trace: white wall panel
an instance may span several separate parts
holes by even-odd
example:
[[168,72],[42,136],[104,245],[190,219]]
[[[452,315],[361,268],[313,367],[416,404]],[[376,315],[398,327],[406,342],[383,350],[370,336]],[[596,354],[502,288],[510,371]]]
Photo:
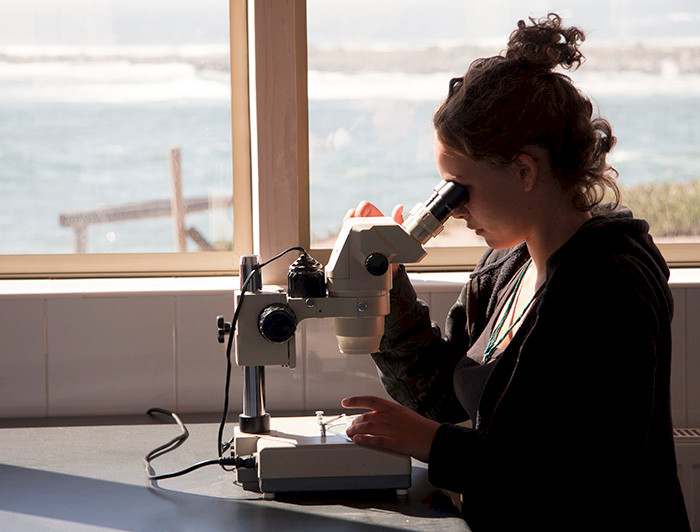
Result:
[[174,341],[174,297],[149,295],[141,297],[91,297],[59,298],[48,301],[48,377],[49,415],[54,416],[143,413],[152,406],[174,409],[175,404]]
[[46,371],[44,299],[0,299],[0,417],[24,417],[45,416],[47,412],[47,386]]

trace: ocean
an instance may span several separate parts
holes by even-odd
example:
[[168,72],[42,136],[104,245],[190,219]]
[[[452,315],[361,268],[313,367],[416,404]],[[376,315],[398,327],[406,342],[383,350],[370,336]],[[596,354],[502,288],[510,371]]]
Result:
[[[37,59],[32,49],[11,56],[20,60],[0,62],[0,220],[0,254],[73,253],[73,231],[58,224],[61,213],[123,205],[135,202],[170,198],[169,150],[173,146],[180,146],[184,197],[232,194],[231,132],[229,75],[227,71],[201,69],[187,59],[192,55],[181,53],[173,58],[151,60],[137,49],[92,51],[88,54],[71,48],[54,50],[51,56]],[[150,218],[88,226],[87,252],[166,252],[175,250],[172,225],[170,218]],[[229,211],[210,214],[190,214],[185,221],[213,241],[232,239],[232,215]]]
[[[202,63],[192,57],[220,57],[218,50],[160,53],[155,60],[141,49],[91,51],[66,49],[39,58],[33,50],[0,50],[0,254],[73,253],[72,229],[59,226],[59,215],[71,211],[111,207],[135,202],[170,198],[168,151],[172,145],[182,148],[183,191],[186,197],[231,194],[232,182],[229,74],[216,61]],[[311,216],[314,241],[334,236],[346,210],[366,198],[387,212],[398,202],[409,207],[425,198],[439,179],[432,156],[431,115],[455,73],[341,72],[315,70],[309,71],[309,108]],[[667,68],[658,73],[585,71],[585,67],[571,75],[613,125],[618,142],[611,158],[623,186],[655,181],[686,181],[700,178],[700,75]],[[88,226],[87,252],[167,252],[175,249],[170,218],[148,218]],[[186,222],[212,242],[230,242],[233,222],[230,209],[188,215]]]
[[[409,208],[427,197],[431,187],[440,179],[434,167],[431,122],[432,113],[446,91],[450,73],[410,74],[399,73],[343,75],[335,73],[311,72],[309,80],[310,115],[312,228],[317,236],[333,235],[342,209],[338,205],[338,189],[342,189],[343,207],[352,206],[365,199],[371,200],[387,214],[397,202]],[[571,75],[579,88],[591,98],[598,113],[611,122],[617,143],[608,160],[619,172],[619,184],[624,187],[640,183],[677,181],[682,182],[700,178],[700,74],[692,73],[595,72],[586,74],[585,67]]]

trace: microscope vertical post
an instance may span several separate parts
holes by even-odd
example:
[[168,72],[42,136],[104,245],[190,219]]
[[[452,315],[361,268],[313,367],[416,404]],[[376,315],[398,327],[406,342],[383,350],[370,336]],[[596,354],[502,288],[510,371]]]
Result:
[[[265,410],[264,375],[264,366],[243,366],[243,412],[239,417],[239,425],[242,431],[248,433],[260,433],[269,432],[270,416]],[[241,290],[244,290],[244,281],[253,270],[253,267],[259,263],[258,255],[243,255],[241,258],[239,271]],[[262,289],[262,281],[260,269],[253,276],[246,287],[247,291],[255,292]]]

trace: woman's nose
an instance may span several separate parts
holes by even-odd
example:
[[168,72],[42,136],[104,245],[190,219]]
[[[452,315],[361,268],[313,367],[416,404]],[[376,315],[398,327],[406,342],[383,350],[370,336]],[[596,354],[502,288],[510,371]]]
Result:
[[460,219],[466,218],[467,217],[469,213],[468,209],[465,204],[457,209],[453,212],[453,217]]

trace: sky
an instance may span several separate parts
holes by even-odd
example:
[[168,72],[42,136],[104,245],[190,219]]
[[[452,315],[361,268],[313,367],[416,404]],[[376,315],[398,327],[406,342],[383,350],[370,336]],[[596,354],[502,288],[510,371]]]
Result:
[[[602,41],[639,41],[676,38],[700,38],[700,3],[696,0],[366,0],[308,0],[308,21],[310,44],[324,46],[355,45],[367,42],[390,45],[412,43],[418,46],[428,44],[503,41],[519,19],[533,15],[539,17],[552,10],[560,13],[567,23],[581,26],[593,37]],[[94,45],[99,46],[169,44],[222,44],[228,42],[228,0],[0,0],[0,45]]]
[[[494,41],[503,42],[516,25],[517,21],[532,16],[538,18],[550,12],[558,12],[568,25],[578,25],[598,40],[611,41],[640,41],[675,38],[700,38],[700,2],[696,0],[456,0],[353,0],[351,10],[343,7],[349,5],[346,0],[309,0],[309,34],[326,43],[345,41],[360,43],[368,41],[403,42],[410,40],[418,42],[471,42]],[[342,17],[336,16],[340,9],[344,11]]]
[[228,43],[228,0],[0,0],[0,45],[77,45],[100,46],[177,44],[184,42],[190,44],[211,44]]

